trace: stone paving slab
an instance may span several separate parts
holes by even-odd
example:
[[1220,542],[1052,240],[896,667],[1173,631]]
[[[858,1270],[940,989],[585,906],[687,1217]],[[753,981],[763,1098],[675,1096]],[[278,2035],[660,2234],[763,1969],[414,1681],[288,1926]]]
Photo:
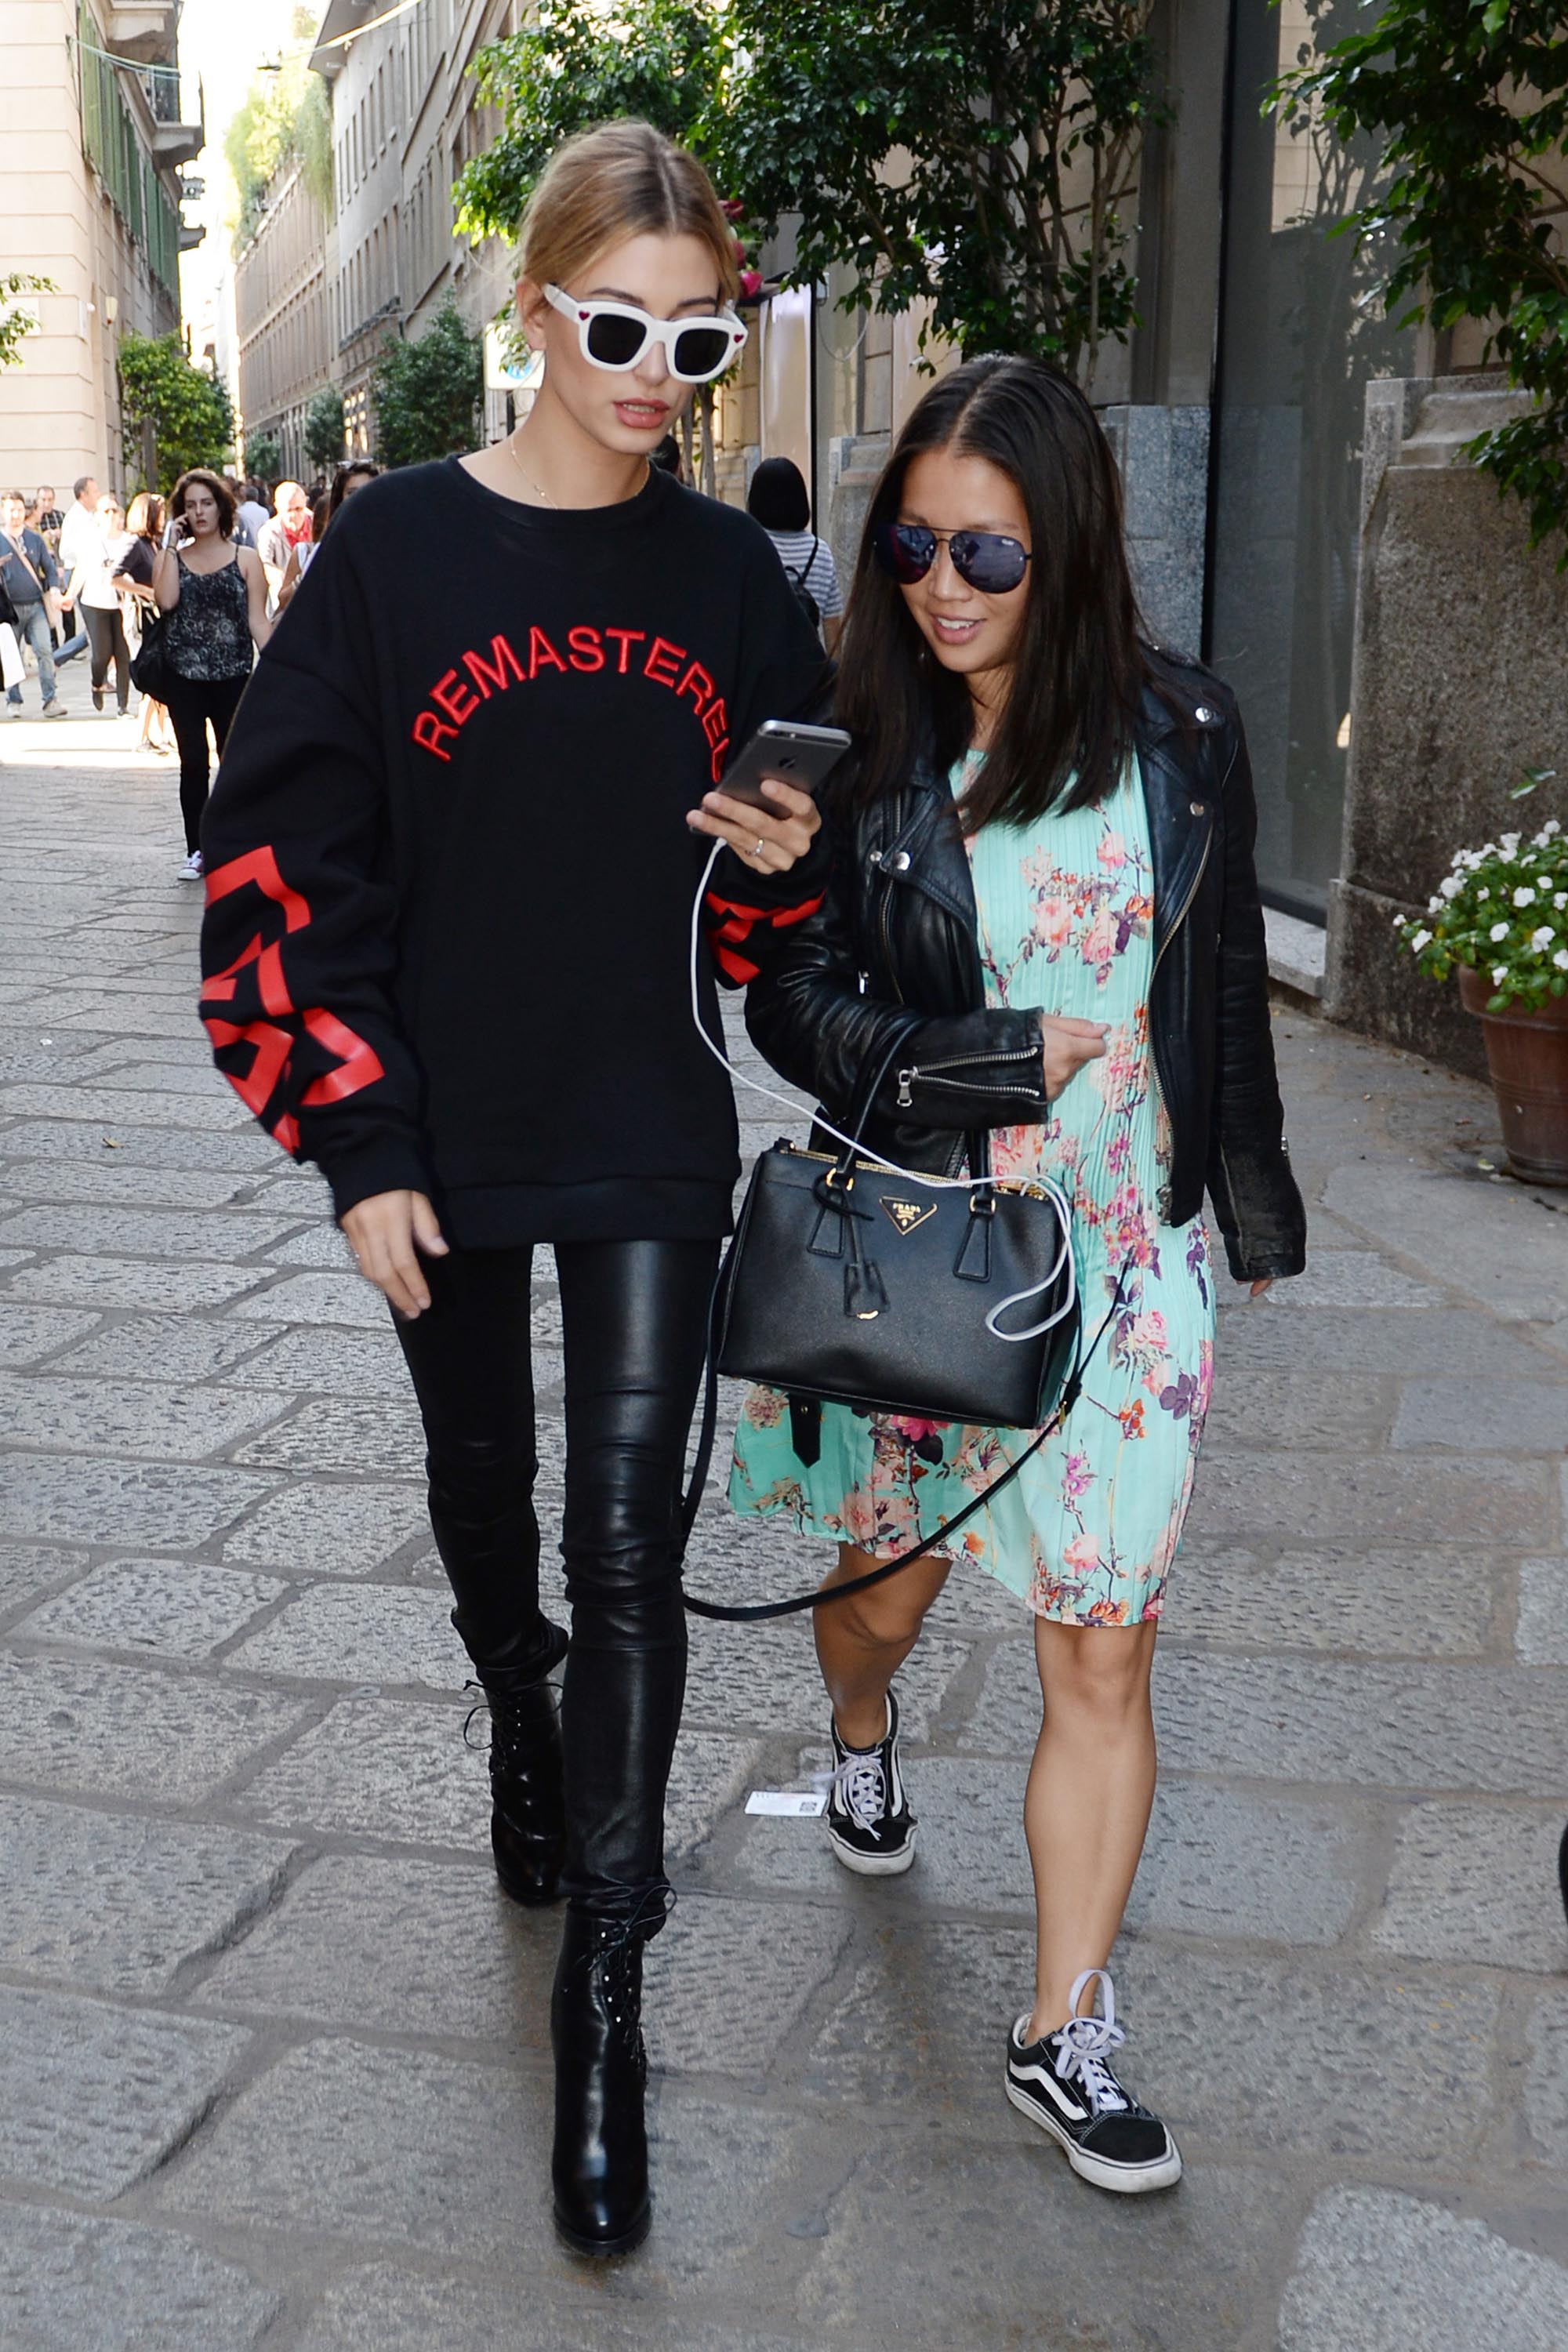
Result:
[[[0,1153],[46,1160],[183,1171],[227,1171],[236,1178],[274,1174],[280,1158],[277,1145],[253,1127],[238,1127],[219,1136],[190,1129],[175,1120],[148,1128],[131,1129],[86,1117],[75,1106],[70,1115],[0,1129]],[[41,1197],[48,1199],[52,1176],[38,1179]]]
[[5,1482],[0,1484],[0,1538],[16,1535],[71,1542],[187,1550],[210,1540],[277,1487],[277,1477],[252,1473],[13,1452],[6,1456]]
[[1561,1557],[1529,1559],[1521,1564],[1516,1644],[1521,1663],[1535,1665],[1568,1665],[1568,1559]]
[[460,1690],[472,1670],[450,1622],[450,1593],[398,1591],[352,1585],[320,1585],[302,1591],[264,1627],[232,1651],[229,1663],[249,1673],[343,1683],[426,1686],[447,1692]]
[[296,1471],[331,1470],[395,1475],[422,1463],[425,1436],[414,1402],[333,1398],[315,1401],[290,1418],[279,1421],[275,1403],[268,1412],[275,1425],[235,1452],[234,1459],[247,1465]]
[[374,1573],[415,1536],[427,1536],[428,1525],[422,1486],[381,1483],[366,1480],[282,1482],[268,1480],[260,1505],[228,1538],[223,1548],[224,1559],[284,1570],[294,1575],[362,1576]]
[[158,1821],[16,1796],[0,1796],[0,1875],[7,1895],[0,1912],[0,1968],[51,1986],[146,1997],[167,1992],[188,1962],[233,1940],[269,1903],[293,1851],[287,1843],[195,1823]]
[[1563,1832],[1563,1806],[1552,1810],[1495,1805],[1426,1803],[1404,1813],[1382,1909],[1372,1928],[1373,1943],[1386,1951],[1435,1961],[1479,1962],[1511,1970],[1568,1971],[1568,1930],[1556,1883],[1557,1853]]
[[47,1260],[26,1265],[11,1278],[9,1296],[18,1298],[78,1303],[88,1306],[141,1307],[157,1311],[197,1312],[242,1298],[266,1278],[262,1269],[193,1261],[160,1261],[63,1253]]
[[[120,1314],[51,1362],[50,1370],[65,1375],[126,1381],[140,1380],[198,1382],[218,1380],[256,1352],[261,1335],[245,1326],[191,1316]],[[226,1383],[231,1389],[250,1385],[237,1378]]]
[[26,1377],[0,1370],[0,1438],[20,1444],[94,1454],[123,1454],[145,1459],[198,1461],[225,1454],[245,1437],[279,1417],[293,1401],[250,1392],[228,1393],[212,1387],[181,1388],[161,1383],[116,1382],[62,1370]]
[[385,2263],[351,2272],[328,2290],[299,2340],[297,2352],[429,2352],[437,2344],[506,2347],[506,2352],[821,2352],[821,2338],[756,2329],[742,2319],[703,2322],[684,2310],[676,2317],[641,2308],[635,2321],[626,2324],[603,2311],[603,2295],[584,2283],[576,2309],[562,2300],[443,2278],[437,2282]]
[[199,1661],[206,1659],[291,1588],[281,1580],[189,1561],[142,1560],[107,1563],[11,1626],[12,1638]]
[[1219,1545],[1194,1538],[1178,1555],[1168,1590],[1162,1641],[1194,1640],[1226,1648],[1321,1651],[1346,1656],[1479,1656],[1489,1649],[1498,1612],[1491,1578],[1478,1575],[1475,1549],[1415,1543],[1400,1548],[1317,1545],[1307,1550],[1288,1543],[1272,1560],[1246,1547]]
[[344,1325],[353,1328],[384,1331],[388,1311],[381,1297],[356,1274],[307,1273],[271,1281],[268,1287],[241,1300],[233,1310],[237,1318],[283,1325]]
[[1346,2187],[1326,2193],[1311,2210],[1279,2315],[1279,2352],[1560,2352],[1568,2339],[1568,2269],[1508,2243],[1479,2221],[1451,2213],[1440,2206],[1380,2189]]
[[186,1804],[210,1793],[262,1748],[299,1725],[305,1712],[295,1700],[138,1664],[134,1666],[61,1655],[0,1655],[0,1779],[22,1787]]
[[49,1547],[0,1543],[0,1614],[11,1614],[78,1578],[89,1563],[87,1552]]
[[104,1255],[142,1254],[161,1257],[240,1260],[258,1254],[287,1227],[284,1220],[246,1209],[205,1211],[76,1203],[66,1206],[35,1206],[0,1220],[0,1242]]
[[237,2264],[216,2258],[187,2237],[109,2218],[0,2202],[0,2339],[10,2352],[242,2352],[259,2344],[281,2308],[282,2298]]
[[50,1355],[92,1329],[97,1318],[89,1312],[74,1312],[58,1308],[5,1304],[0,1307],[0,1365],[9,1367],[25,1365]]
[[250,2035],[234,2026],[148,2012],[16,1987],[0,1986],[0,2046],[6,2053],[6,2097],[0,2105],[0,2177],[84,2199],[111,2200],[151,2173],[191,2132],[249,2045]]

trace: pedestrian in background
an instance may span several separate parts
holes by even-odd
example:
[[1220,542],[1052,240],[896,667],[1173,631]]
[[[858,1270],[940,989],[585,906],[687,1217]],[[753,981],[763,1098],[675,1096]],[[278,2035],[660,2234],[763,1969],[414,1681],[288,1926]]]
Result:
[[127,715],[131,685],[130,655],[121,607],[121,593],[112,576],[129,544],[122,510],[114,496],[107,494],[98,500],[95,510],[97,531],[91,538],[79,532],[73,541],[80,550],[68,584],[68,597],[84,622],[91,651],[91,697],[95,712],[104,710],[104,687],[112,666],[119,716]]
[[[627,2252],[649,2226],[640,1957],[668,1910],[663,1808],[686,1678],[678,1503],[714,1273],[739,1165],[733,1099],[689,1013],[690,920],[712,835],[725,843],[705,911],[727,971],[742,979],[816,897],[814,803],[781,783],[756,811],[714,790],[731,740],[821,703],[826,665],[764,537],[744,514],[684,488],[649,462],[699,383],[718,379],[742,346],[733,234],[700,164],[646,124],[617,122],[566,143],[539,179],[522,230],[518,308],[544,382],[521,428],[474,456],[396,470],[346,499],[247,698],[209,813],[205,1010],[222,1068],[279,1139],[322,1165],[354,1256],[395,1312],[426,1428],[432,1527],[491,1717],[492,1841],[500,1884],[521,1902],[568,1901],[551,2009],[556,2095],[552,2176],[557,2229],[578,2252]],[[530,1298],[535,1245],[554,1246],[569,1369],[563,1528],[571,1638],[541,1612]],[[702,992],[716,1023],[712,959],[704,957]],[[548,1676],[566,1658],[560,1720]]]
[[[26,525],[26,502],[21,491],[11,491],[0,502],[0,592],[8,600],[18,646],[31,646],[36,661],[44,717],[54,719],[68,715],[58,699],[50,627],[52,602],[60,584],[55,561],[42,534]],[[23,690],[19,682],[8,688],[7,702],[15,717],[23,715]]]
[[55,502],[56,493],[52,484],[42,484],[37,487],[28,514],[28,524],[42,535],[53,552],[58,550],[58,536],[63,521],[63,516]]
[[[125,519],[130,540],[112,575],[121,592],[127,635],[133,658],[140,649],[143,622],[157,611],[153,583],[155,562],[165,527],[165,501],[155,493],[141,492],[132,499]],[[141,697],[138,750],[165,757],[174,750],[172,724],[165,706],[145,692]]]
[[[94,541],[101,538],[97,512],[100,493],[95,478],[90,474],[78,478],[73,487],[73,503],[61,520],[57,558],[63,583],[68,583],[80,562],[90,556]],[[74,606],[67,587],[61,587],[60,605],[73,614],[73,634],[57,649],[57,666],[87,649],[89,636]]]
[[237,520],[249,535],[248,543],[257,547],[259,533],[269,519],[264,487],[248,478],[243,486],[243,494],[237,509]]
[[274,495],[274,516],[258,534],[257,549],[264,566],[270,596],[275,600],[280,588],[291,548],[309,541],[310,534],[310,514],[305,490],[297,481],[279,481]]
[[257,530],[247,517],[243,502],[241,486],[235,477],[226,474],[223,478],[236,506],[236,520],[233,537],[235,546],[255,549],[258,545]]
[[285,609],[290,602],[325,532],[331,512],[330,494],[324,491],[313,501],[311,514],[311,534],[310,540],[291,545],[278,594],[279,611]]
[[208,726],[220,759],[252,665],[252,644],[259,652],[270,635],[264,570],[258,552],[234,545],[235,505],[225,480],[208,469],[195,468],[179,478],[170,506],[177,538],[155,558],[153,583],[157,607],[172,616],[167,639],[167,660],[172,677],[167,704],[180,753],[180,802],[187,850],[179,877],[196,881],[204,873],[200,830],[209,788]]
[[347,461],[337,468],[331,483],[329,497],[329,520],[337,514],[346,499],[380,476],[383,468],[366,457]]
[[[833,1853],[853,1873],[892,1876],[914,1859],[892,1682],[956,1558],[997,1578],[1032,1614],[1043,1719],[1024,1802],[1038,1923],[1035,1989],[1008,2037],[1003,2084],[1013,2105],[1060,2143],[1081,2178],[1124,2194],[1171,2186],[1182,2170],[1173,2135],[1120,2084],[1112,2065],[1123,2040],[1108,1966],[1142,1850],[1156,1780],[1149,1669],[1210,1394],[1215,1302],[1203,1211],[1205,1177],[1233,1274],[1257,1295],[1304,1265],[1304,1210],[1283,1146],[1247,751],[1230,689],[1193,662],[1157,653],[1142,639],[1122,537],[1117,469],[1092,408],[1068,378],[1031,360],[963,364],[927,394],[908,422],[871,502],[853,586],[837,699],[859,766],[835,801],[837,860],[822,907],[793,931],[747,995],[747,1026],[771,1064],[845,1122],[885,1055],[889,1071],[864,1129],[868,1153],[942,1176],[973,1166],[982,1133],[1000,1180],[1050,1180],[1068,1201],[1085,1339],[1101,1336],[1065,1422],[961,1537],[874,1588],[815,1612],[836,1763],[826,1821]],[[776,1392],[752,1391],[738,1433],[731,1500],[841,1547],[826,1591],[942,1529],[1023,1454],[1033,1434],[817,1407],[809,1436]]]
[[748,490],[748,509],[769,534],[795,591],[815,625],[820,625],[827,651],[836,652],[842,627],[843,599],[832,551],[811,528],[811,510],[805,482],[798,467],[787,457],[764,459],[757,467]]

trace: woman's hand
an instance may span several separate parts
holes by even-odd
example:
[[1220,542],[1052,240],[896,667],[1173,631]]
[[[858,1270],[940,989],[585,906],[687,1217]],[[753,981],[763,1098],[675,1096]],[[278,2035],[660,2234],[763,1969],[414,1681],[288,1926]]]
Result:
[[413,1320],[431,1305],[427,1283],[419,1262],[420,1255],[438,1256],[449,1254],[430,1201],[422,1192],[395,1191],[366,1198],[346,1212],[340,1221],[363,1276],[380,1289],[400,1318]]
[[724,841],[751,870],[764,874],[786,873],[807,852],[823,819],[810,795],[779,780],[767,779],[761,784],[762,791],[777,808],[773,814],[714,791],[705,795],[700,809],[689,812],[687,822],[692,830],[711,835]]
[[1047,1099],[1054,1101],[1088,1060],[1104,1056],[1108,1025],[1069,1016],[1041,1014],[1044,1079]]

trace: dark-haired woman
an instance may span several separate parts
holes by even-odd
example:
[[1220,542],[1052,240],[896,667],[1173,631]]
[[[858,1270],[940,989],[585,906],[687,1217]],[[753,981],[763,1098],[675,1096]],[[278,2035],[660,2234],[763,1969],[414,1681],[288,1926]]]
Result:
[[837,651],[842,628],[843,598],[832,550],[814,532],[807,486],[799,467],[786,457],[764,459],[755,470],[748,489],[748,510],[768,532],[796,595],[814,607],[829,654]]
[[[859,746],[858,777],[841,797],[834,876],[821,910],[796,929],[747,1001],[748,1026],[769,1060],[843,1120],[880,1059],[895,1047],[865,1133],[873,1151],[931,1173],[958,1173],[982,1131],[1002,1177],[1051,1176],[1069,1197],[1086,1337],[1113,1318],[1066,1424],[948,1552],[816,1614],[837,1765],[826,1817],[833,1851],[851,1871],[893,1875],[914,1859],[891,1683],[955,1557],[992,1572],[1032,1611],[1044,1717],[1024,1803],[1037,1912],[1037,1984],[1007,2042],[1005,2093],[1096,2185],[1126,2193],[1170,2186],[1182,2169],[1173,2136],[1120,2084],[1111,2063],[1123,2039],[1107,1967],[1142,1849],[1155,1783],[1149,1668],[1211,1388],[1215,1297],[1202,1207],[1205,1180],[1234,1275],[1258,1295],[1303,1266],[1305,1216],[1286,1154],[1270,1034],[1249,768],[1232,696],[1208,673],[1142,642],[1123,547],[1117,475],[1091,409],[1069,382],[1040,364],[1011,359],[963,365],[928,394],[907,425],[872,503],[850,601],[839,707]],[[1028,1433],[821,1411],[814,1439],[773,1392],[751,1397],[738,1435],[732,1500],[839,1542],[838,1582],[936,1529],[1002,1473]]]
[[288,606],[323,538],[328,526],[348,497],[379,477],[382,468],[369,458],[351,461],[338,467],[330,490],[314,499],[311,513],[311,532],[309,540],[292,546],[279,591],[279,609]]
[[[489,1699],[495,1867],[518,1901],[568,1900],[552,1999],[555,2221],[571,2247],[595,2256],[629,2252],[649,2225],[640,2009],[642,1947],[667,1916],[663,1807],[685,1685],[679,1494],[713,1275],[739,1165],[732,1096],[690,1018],[689,960],[692,904],[714,836],[725,845],[706,902],[714,961],[733,982],[747,980],[816,895],[816,808],[782,784],[763,813],[717,792],[730,755],[763,719],[814,713],[826,688],[821,652],[757,527],[649,465],[699,383],[717,380],[742,344],[732,231],[700,164],[645,124],[618,122],[566,143],[538,181],[522,230],[518,310],[544,380],[519,430],[473,457],[392,471],[342,505],[258,670],[207,816],[206,1017],[224,1070],[282,1143],[323,1167],[350,1247],[395,1311],[426,1429],[432,1528],[456,1596],[454,1622]],[[571,1637],[541,1612],[530,1286],[538,1245],[553,1246],[565,1353],[564,1556]],[[409,549],[435,546],[461,560],[409,564]],[[550,1678],[565,1658],[559,1720]]]
[[172,675],[166,701],[180,754],[180,801],[187,850],[179,878],[199,881],[204,870],[199,830],[209,791],[208,724],[220,759],[252,665],[252,644],[259,652],[271,635],[264,570],[257,551],[233,543],[237,505],[224,478],[205,469],[193,469],[181,477],[171,498],[171,515],[181,532],[174,546],[158,551],[152,586],[158,609],[173,616],[168,634],[168,665]]

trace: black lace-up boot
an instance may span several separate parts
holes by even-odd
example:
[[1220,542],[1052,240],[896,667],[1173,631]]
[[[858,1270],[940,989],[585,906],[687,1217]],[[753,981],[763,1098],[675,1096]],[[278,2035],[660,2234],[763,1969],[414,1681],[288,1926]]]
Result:
[[566,1635],[550,1624],[548,1648],[527,1668],[483,1675],[491,1724],[489,1765],[492,1794],[491,1839],[497,1876],[505,1893],[521,1904],[535,1907],[556,1900],[566,1845],[563,1753],[557,1694],[546,1677],[566,1652]]
[[651,2220],[645,2115],[647,2057],[641,2029],[642,1948],[664,1916],[668,1892],[661,1887],[626,1918],[598,1916],[572,1906],[567,1910],[552,2002],[556,2099],[552,2172],[555,2224],[566,2243],[579,2254],[602,2258],[630,2253],[646,2239]]

